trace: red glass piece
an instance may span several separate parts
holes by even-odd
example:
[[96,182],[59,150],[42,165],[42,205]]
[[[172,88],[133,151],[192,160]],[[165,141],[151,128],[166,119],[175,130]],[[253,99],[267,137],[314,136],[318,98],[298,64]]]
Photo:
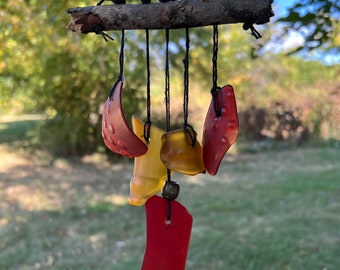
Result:
[[228,85],[221,88],[217,91],[215,100],[219,114],[218,116],[216,113],[214,103],[214,98],[211,102],[205,119],[203,135],[202,141],[204,166],[210,175],[215,175],[217,172],[222,159],[230,147],[237,139],[239,127],[236,103],[233,86]]
[[122,103],[122,97],[123,81],[119,80],[116,84],[111,97],[109,96],[104,105],[102,116],[102,136],[104,140],[105,145],[112,151],[119,154],[129,158],[140,156],[147,152],[147,145],[139,138],[135,135],[133,131],[128,124],[123,112]]
[[143,263],[141,269],[142,270],[184,270],[188,251],[193,219],[185,207],[176,201],[171,201],[171,222],[167,224],[168,210],[168,200],[162,197],[157,196],[153,196],[145,204],[146,211],[147,233],[146,246]]

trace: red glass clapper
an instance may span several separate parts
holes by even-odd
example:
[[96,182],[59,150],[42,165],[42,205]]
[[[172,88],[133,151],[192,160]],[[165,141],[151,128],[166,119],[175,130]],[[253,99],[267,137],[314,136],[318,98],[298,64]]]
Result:
[[168,200],[162,197],[155,195],[148,200],[145,205],[146,211],[146,218],[147,226],[146,230],[147,234],[145,254],[141,270],[184,270],[188,251],[192,226],[193,221],[192,217],[188,212],[186,208],[178,202],[174,200],[171,201],[171,220],[170,224],[167,224],[168,211]]
[[[214,102],[214,98],[211,102],[205,119],[203,135],[202,141],[204,166],[210,175],[215,175],[217,172],[222,159],[227,151],[236,140],[238,135],[239,126],[235,96],[233,86],[228,85],[217,90],[215,101],[216,105]],[[215,114],[218,109],[219,115]]]
[[109,96],[104,105],[102,117],[102,136],[104,140],[105,145],[112,151],[119,154],[129,158],[140,156],[147,152],[147,145],[140,139],[135,135],[133,131],[128,124],[123,112],[122,103],[122,97],[123,81],[119,79],[114,87],[112,95]]

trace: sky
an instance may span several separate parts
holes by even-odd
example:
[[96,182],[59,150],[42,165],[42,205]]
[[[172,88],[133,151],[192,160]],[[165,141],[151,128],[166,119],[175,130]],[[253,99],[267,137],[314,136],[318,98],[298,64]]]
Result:
[[285,15],[287,15],[287,9],[292,6],[295,2],[298,2],[295,0],[274,0],[274,10],[275,14],[274,18],[281,17]]
[[[290,32],[283,43],[279,44],[272,44],[268,49],[276,51],[289,51],[290,48],[295,48],[300,45],[304,44],[304,39],[301,34],[293,31]],[[330,65],[335,64],[340,64],[340,56],[335,54],[327,53],[323,53],[315,51],[311,54],[306,55],[306,53],[302,53],[301,57],[308,58],[318,60]],[[288,14],[288,8],[292,7],[299,0],[274,0],[273,7],[275,15],[272,20],[273,21]]]

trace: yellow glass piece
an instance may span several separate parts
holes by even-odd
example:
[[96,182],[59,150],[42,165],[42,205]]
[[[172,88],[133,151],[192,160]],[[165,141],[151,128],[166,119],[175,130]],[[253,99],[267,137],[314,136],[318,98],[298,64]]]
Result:
[[[147,152],[145,154],[134,159],[134,170],[133,175],[130,181],[130,196],[128,200],[129,204],[136,206],[140,206],[144,205],[147,199],[158,193],[164,186],[167,176],[167,169],[160,158],[160,151],[162,143],[161,138],[165,131],[156,127],[151,124],[150,131],[150,135]],[[132,125],[134,133],[140,138],[143,138],[144,134],[144,123],[136,116],[132,116]]]
[[180,130],[175,130],[167,133],[162,136],[161,159],[168,168],[175,171],[185,174],[190,175],[194,175],[205,172],[203,161],[203,154],[201,146],[197,140],[196,140],[194,145],[192,147],[192,139],[188,133],[189,132],[194,132],[197,138],[197,133],[193,130],[186,130],[182,129]]

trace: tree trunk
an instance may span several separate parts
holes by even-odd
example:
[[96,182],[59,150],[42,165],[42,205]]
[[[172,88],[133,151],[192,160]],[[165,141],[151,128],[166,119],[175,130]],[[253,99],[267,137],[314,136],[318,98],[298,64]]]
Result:
[[179,0],[165,3],[135,4],[115,4],[99,6],[77,7],[66,10],[71,16],[71,20],[67,28],[69,30],[85,33],[100,31],[130,29],[172,29],[198,27],[217,24],[226,24],[245,23],[244,27],[247,29],[254,24],[266,24],[274,14],[271,6],[274,0]]

